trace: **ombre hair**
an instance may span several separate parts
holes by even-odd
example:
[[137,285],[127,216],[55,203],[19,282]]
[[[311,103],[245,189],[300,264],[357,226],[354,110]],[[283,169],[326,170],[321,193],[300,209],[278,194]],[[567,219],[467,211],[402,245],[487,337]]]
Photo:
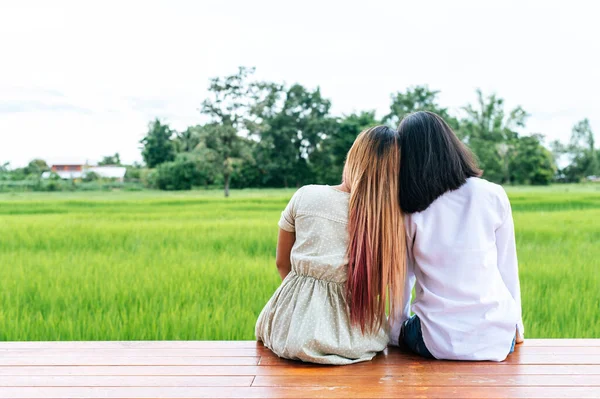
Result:
[[403,305],[400,292],[404,286],[406,259],[406,247],[403,217],[399,201],[399,188],[400,158],[399,137],[396,131],[385,126],[378,126],[361,132],[348,153],[344,171],[344,183],[350,190],[348,231],[349,231],[347,298],[349,302],[350,319],[352,324],[360,326],[363,333],[377,331],[385,320],[386,305],[389,297],[391,315]]

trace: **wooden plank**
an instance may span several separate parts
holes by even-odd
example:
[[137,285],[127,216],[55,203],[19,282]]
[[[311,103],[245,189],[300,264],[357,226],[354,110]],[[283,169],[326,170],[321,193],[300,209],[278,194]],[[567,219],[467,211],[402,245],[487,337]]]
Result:
[[[259,358],[261,366],[280,366],[297,367],[303,363],[272,357],[186,357],[168,356],[154,357],[150,356],[142,357],[114,356],[82,356],[74,354],[60,356],[48,357],[24,357],[20,356],[6,357],[0,357],[0,366],[184,366],[201,365],[224,366],[248,366],[257,365]],[[600,365],[600,355],[538,355],[512,354],[504,363],[489,363],[498,367],[504,367],[508,365],[559,365],[563,364],[580,365]],[[428,360],[419,358],[418,356],[394,352],[384,356],[377,356],[373,361],[365,363],[366,367],[399,366],[406,367],[436,364],[451,368],[462,367],[463,362],[452,362]]]
[[600,387],[600,375],[506,375],[502,374],[494,375],[479,375],[475,374],[465,375],[458,373],[437,373],[405,374],[399,373],[395,375],[387,375],[379,377],[367,376],[334,376],[328,375],[292,376],[257,376],[252,384],[253,387],[343,387],[383,385],[400,389],[410,386],[422,386],[426,387],[441,386],[451,387],[484,386],[505,386],[509,387],[526,386],[575,386],[582,387],[587,386]]
[[522,346],[549,346],[574,347],[578,346],[591,347],[600,347],[600,339],[526,339]]
[[152,376],[20,376],[0,377],[0,387],[206,387],[219,386],[240,387],[244,386],[249,387],[254,380],[254,376],[163,376],[156,375]]
[[[554,364],[600,365],[600,355],[581,355],[559,354],[553,355],[539,354],[520,354],[516,353],[511,355],[504,361],[496,364],[502,365],[529,364],[529,365]],[[439,360],[431,360],[419,358],[415,355],[394,352],[385,356],[383,355],[376,356],[370,363],[374,366],[387,365],[404,365],[418,363],[443,362]],[[269,366],[290,365],[297,363],[286,359],[268,356],[270,357],[261,357],[259,365]],[[449,363],[458,363],[456,362],[446,362]]]
[[80,356],[74,354],[57,357],[0,357],[0,366],[73,366],[94,365],[103,366],[136,365],[140,366],[151,365],[199,365],[229,365],[240,366],[257,365],[259,357],[151,357],[128,357],[124,356],[120,357],[115,356],[111,357],[93,356]]
[[162,398],[167,399],[209,398],[222,399],[255,398],[310,398],[314,397],[327,398],[409,398],[429,398],[450,399],[473,398],[490,399],[511,398],[544,399],[563,398],[600,399],[600,391],[595,387],[470,387],[466,388],[446,387],[406,387],[397,389],[392,387],[378,385],[352,388],[312,387],[175,387],[152,388],[146,387],[95,387],[82,387],[68,388],[50,387],[32,388],[26,387],[0,388],[0,398],[23,399],[73,399],[92,398],[127,399],[131,398],[144,399]]
[[[80,349],[66,348],[10,349],[0,349],[0,357],[33,357],[56,356],[72,355],[85,356],[106,356],[153,357],[167,356],[190,357],[250,357],[270,356],[277,357],[274,353],[267,348],[261,346],[254,348],[244,348],[240,349],[234,348],[194,348],[190,349],[178,348],[124,348],[120,349],[110,348],[84,348]],[[549,347],[518,347],[515,352],[517,354],[524,354],[528,355],[532,354],[549,355],[567,354],[574,355],[600,355],[600,347]],[[402,353],[398,348],[390,348],[384,353]]]
[[505,364],[568,364],[591,365],[600,365],[600,355],[582,355],[560,354],[525,354],[515,353],[508,356],[508,358],[502,363]]
[[516,348],[515,353],[524,354],[560,354],[583,355],[600,355],[600,347],[596,347],[574,346],[570,347],[534,346],[522,346]]
[[[0,342],[0,349],[38,349],[42,348],[55,349],[63,349],[67,348],[78,349],[123,349],[127,348],[148,349],[250,349],[259,347],[263,347],[262,343],[255,341],[34,341],[30,342],[18,341],[12,342]],[[525,347],[600,347],[600,339],[527,339],[524,344],[519,345]]]
[[268,348],[238,349],[133,349],[129,348],[125,349],[110,349],[99,348],[95,349],[21,349],[17,350],[9,349],[0,349],[0,357],[46,357],[67,356],[100,357],[98,356],[115,357],[161,357],[165,356],[178,357],[247,357],[276,356]]
[[600,375],[600,366],[594,365],[509,365],[490,363],[458,362],[454,363],[442,362],[413,363],[400,366],[393,365],[374,367],[369,362],[352,365],[335,367],[300,363],[288,366],[152,366],[0,366],[0,376],[61,376],[66,375],[97,376],[151,376],[155,375],[174,376],[256,376],[262,375],[285,376],[319,376],[325,373],[330,376],[371,376],[375,377],[394,376],[400,376],[410,374],[420,375],[426,373],[473,375]]
[[128,348],[141,349],[241,349],[251,349],[259,347],[263,349],[262,343],[255,341],[13,341],[11,342],[0,342],[0,349],[105,349],[124,349]]

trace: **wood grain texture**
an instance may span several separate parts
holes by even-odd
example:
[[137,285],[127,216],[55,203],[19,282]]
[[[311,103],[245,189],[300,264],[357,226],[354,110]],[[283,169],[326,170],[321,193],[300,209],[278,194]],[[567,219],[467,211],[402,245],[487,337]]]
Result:
[[[61,356],[76,353],[80,356],[113,356],[146,357],[174,356],[181,357],[249,357],[277,357],[267,348],[263,346],[258,346],[253,348],[145,348],[133,347],[115,348],[111,347],[103,348],[63,348],[59,347],[33,348],[0,348],[0,357],[28,357]],[[569,347],[545,346],[517,346],[515,353],[525,355],[600,355],[600,347],[573,346]],[[386,352],[395,353],[399,349],[389,348]]]
[[254,376],[163,376],[159,375],[147,376],[59,376],[14,376],[8,377],[0,376],[0,387],[97,387],[206,387],[224,386],[234,387],[243,386],[250,387],[254,379]]
[[340,387],[367,386],[375,384],[396,387],[400,389],[409,386],[431,387],[438,386],[451,387],[455,386],[459,387],[504,386],[508,387],[525,386],[581,386],[600,387],[600,375],[539,375],[499,374],[486,375],[450,373],[422,373],[418,374],[410,373],[394,375],[385,375],[378,378],[373,376],[339,376],[321,375],[299,376],[257,376],[251,386],[276,387]]
[[453,398],[600,398],[600,340],[528,340],[503,362],[466,362],[427,360],[394,348],[388,348],[371,361],[347,366],[324,366],[280,359],[260,343],[252,341],[189,341],[83,342],[0,342],[0,398],[60,399],[65,398],[263,398]]
[[420,375],[430,373],[446,373],[466,375],[557,375],[600,375],[600,366],[594,365],[517,365],[503,366],[499,370],[499,365],[492,363],[454,363],[450,369],[445,363],[433,363],[427,364],[409,364],[398,366],[373,367],[368,363],[338,367],[313,365],[300,363],[288,366],[22,366],[18,367],[10,366],[0,366],[0,377],[7,376],[60,376],[64,375],[85,376],[128,376],[132,375],[147,376],[286,376],[308,376],[325,374],[329,376],[370,376],[374,377],[393,376],[412,374]]
[[557,375],[600,375],[600,366],[594,365],[518,365],[502,366],[501,370],[496,363],[456,363],[449,369],[445,363],[434,363],[426,364],[409,364],[400,366],[373,367],[368,363],[338,367],[312,365],[300,363],[289,366],[22,366],[18,367],[10,366],[0,366],[0,377],[7,376],[124,376],[136,375],[143,376],[308,376],[325,374],[329,376],[369,376],[373,377],[396,376],[411,374],[420,375],[430,373],[446,373],[466,375]]
[[[558,365],[563,364],[596,365],[600,365],[600,355],[582,355],[560,354],[525,354],[515,353],[507,357],[505,361],[497,363],[501,368],[501,365],[533,365],[554,364]],[[385,356],[380,355],[375,357],[371,362],[374,366],[391,365],[402,365],[415,363],[426,364],[433,362],[443,362],[439,360],[432,360],[422,359],[414,355],[397,352],[393,351]],[[262,366],[269,366],[292,365],[294,361],[270,356],[268,357],[261,357],[259,364]],[[458,362],[450,361],[442,361],[450,365]]]
[[455,399],[468,398],[491,399],[516,398],[521,399],[546,399],[563,398],[600,399],[600,390],[594,387],[463,387],[405,387],[399,388],[388,386],[369,386],[347,388],[315,387],[166,387],[162,388],[148,387],[75,387],[71,388],[49,387],[27,388],[0,388],[0,399],[72,399],[95,398],[122,399],[153,399],[157,398],[172,399],[210,398],[219,399],[264,398],[300,399],[305,398],[336,398],[340,399],[355,398],[361,399],[380,398],[400,399],[407,398],[424,398]]
[[60,349],[124,349],[128,348],[149,349],[221,349],[242,349],[265,348],[260,342],[254,341],[18,341],[14,342],[0,342],[0,349],[37,349],[41,348]]
[[142,357],[116,356],[81,356],[76,353],[72,353],[63,356],[45,357],[0,357],[0,366],[63,366],[69,365],[74,366],[99,365],[111,366],[128,365],[236,365],[242,366],[247,365],[256,365],[260,358],[256,357],[157,357],[150,356]]
[[[245,349],[265,348],[260,342],[254,341],[16,341],[14,342],[0,342],[0,349],[37,349],[41,348],[52,349],[123,349],[129,348],[146,349]],[[517,347],[600,347],[600,339],[527,339],[524,344]]]

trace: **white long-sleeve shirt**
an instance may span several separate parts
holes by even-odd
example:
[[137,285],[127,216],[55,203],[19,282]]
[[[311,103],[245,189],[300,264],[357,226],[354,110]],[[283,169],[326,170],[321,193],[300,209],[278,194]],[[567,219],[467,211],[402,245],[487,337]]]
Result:
[[406,306],[396,318],[391,328],[391,344],[397,344],[401,323],[409,317],[411,292],[414,285],[417,293],[411,309],[420,318],[424,343],[433,356],[439,359],[466,360],[484,360],[503,361],[508,354],[516,331],[523,338],[524,330],[522,320],[520,290],[513,221],[509,199],[502,187],[478,178],[469,178],[465,184],[457,190],[448,192],[437,199],[424,211],[408,215],[405,219],[408,251],[407,274],[404,296]]

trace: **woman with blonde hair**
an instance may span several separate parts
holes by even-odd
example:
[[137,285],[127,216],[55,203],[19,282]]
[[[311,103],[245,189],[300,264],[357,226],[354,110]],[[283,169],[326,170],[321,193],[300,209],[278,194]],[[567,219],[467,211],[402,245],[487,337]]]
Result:
[[388,300],[393,315],[402,305],[402,294],[393,291],[404,287],[405,261],[405,233],[398,195],[398,180],[400,159],[399,136],[394,130],[384,126],[378,126],[361,132],[347,155],[342,184],[338,186],[311,185],[300,188],[294,195],[280,217],[276,264],[283,281],[261,312],[256,325],[256,337],[280,357],[324,364],[347,364],[370,360],[388,344],[388,325],[385,311]]

